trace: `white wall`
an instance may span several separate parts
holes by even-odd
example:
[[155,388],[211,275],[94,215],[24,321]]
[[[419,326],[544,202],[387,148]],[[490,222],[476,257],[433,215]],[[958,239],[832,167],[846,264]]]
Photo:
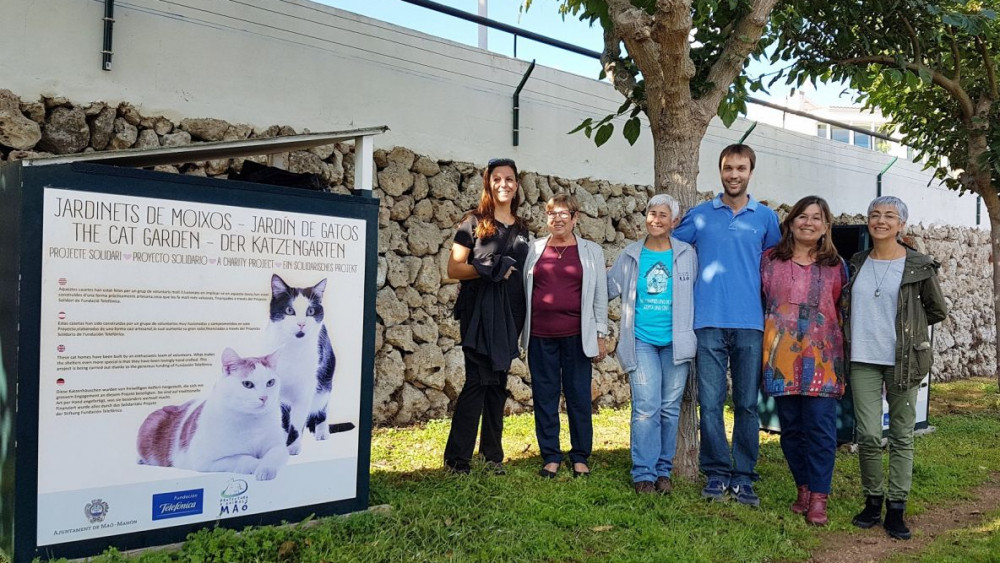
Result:
[[[585,136],[564,134],[586,117],[603,116],[620,106],[620,96],[607,84],[537,65],[521,94],[521,146],[512,147],[512,94],[529,64],[303,0],[187,0],[183,4],[153,0],[133,0],[116,4],[113,71],[101,71],[103,0],[0,0],[0,85],[31,101],[42,94],[64,96],[78,103],[97,100],[132,102],[145,115],[162,114],[175,120],[185,117],[212,117],[264,127],[277,123],[315,132],[387,124],[391,131],[375,139],[378,147],[404,146],[431,157],[483,163],[494,156],[512,156],[523,169],[570,178],[591,177],[647,185],[653,180],[651,140],[647,128],[635,147],[629,147],[618,132],[606,146],[597,149]],[[760,124],[746,141],[758,150],[758,167],[751,188],[756,197],[786,203],[813,192],[827,197],[836,212],[862,212],[875,193],[875,175],[888,161],[885,155]],[[931,177],[914,164],[900,161],[885,175],[884,193],[899,193],[911,206],[911,222],[973,225],[976,198],[924,187]],[[700,190],[717,190],[717,152],[745,132],[750,123],[740,119],[730,131],[714,121],[702,145]]]

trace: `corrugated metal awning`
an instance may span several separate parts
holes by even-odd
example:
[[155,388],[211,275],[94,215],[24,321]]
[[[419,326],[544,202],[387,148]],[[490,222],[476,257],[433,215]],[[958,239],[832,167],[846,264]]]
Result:
[[295,151],[381,134],[388,130],[387,125],[369,128],[266,138],[256,138],[243,140],[196,143],[188,145],[156,148],[130,149],[115,151],[107,151],[29,158],[21,161],[24,166],[40,166],[81,162],[134,167],[144,167],[273,154]]

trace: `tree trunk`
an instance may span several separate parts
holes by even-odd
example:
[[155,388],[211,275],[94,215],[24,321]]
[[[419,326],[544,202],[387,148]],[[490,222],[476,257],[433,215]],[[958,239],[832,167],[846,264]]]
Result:
[[994,375],[1000,387],[1000,196],[987,185],[980,194],[986,207],[991,227],[990,237],[993,275],[993,302],[996,330],[995,346],[996,360],[994,366]]
[[[700,144],[709,123],[705,120],[703,125],[693,118],[673,122],[684,123],[683,127],[672,127],[669,134],[659,134],[653,130],[655,187],[657,193],[668,193],[676,198],[680,204],[683,213],[698,203],[697,188],[697,177],[699,170],[699,160]],[[678,427],[677,446],[674,463],[674,476],[691,480],[697,478],[699,471],[699,431],[697,409],[697,381],[695,368],[692,362],[682,404]]]
[[996,360],[994,368],[998,387],[1000,387],[1000,203],[996,203],[996,209],[988,209],[991,226],[991,233],[990,237],[992,254],[993,280],[993,289],[994,295],[993,302],[996,328],[995,335],[995,346]]
[[991,98],[981,97],[976,106],[975,117],[966,121],[971,130],[968,147],[968,166],[964,173],[972,176],[972,189],[981,196],[987,210],[991,228],[990,238],[993,275],[993,300],[995,324],[995,350],[994,375],[1000,387],[1000,196],[992,185],[992,170],[989,164],[993,160],[986,158],[989,151],[988,133],[991,122],[989,118],[992,102]]
[[681,205],[682,213],[699,203],[697,192],[697,179],[699,172],[700,145],[713,115],[705,115],[695,101],[690,102],[687,106],[666,108],[655,108],[654,99],[650,99],[649,117],[654,147],[654,185],[657,193],[667,193],[675,197]]

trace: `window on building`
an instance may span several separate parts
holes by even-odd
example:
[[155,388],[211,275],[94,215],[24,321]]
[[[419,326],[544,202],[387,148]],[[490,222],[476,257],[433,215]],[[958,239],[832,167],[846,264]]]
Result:
[[829,138],[828,133],[828,125],[824,123],[817,123],[817,136],[824,139]]
[[872,139],[871,135],[863,133],[855,132],[854,137],[854,145],[864,148],[870,149],[872,146]]
[[846,143],[850,143],[850,130],[835,126],[832,126],[831,136],[830,138],[836,141]]

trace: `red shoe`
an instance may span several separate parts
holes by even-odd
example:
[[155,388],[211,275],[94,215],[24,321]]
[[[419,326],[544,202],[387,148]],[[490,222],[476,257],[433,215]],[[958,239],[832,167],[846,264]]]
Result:
[[805,516],[807,523],[818,526],[824,526],[828,523],[827,512],[827,506],[828,494],[812,492],[810,497],[809,508]]
[[809,510],[810,496],[810,491],[807,485],[800,485],[797,489],[797,499],[791,506],[791,511],[796,514],[804,514]]

